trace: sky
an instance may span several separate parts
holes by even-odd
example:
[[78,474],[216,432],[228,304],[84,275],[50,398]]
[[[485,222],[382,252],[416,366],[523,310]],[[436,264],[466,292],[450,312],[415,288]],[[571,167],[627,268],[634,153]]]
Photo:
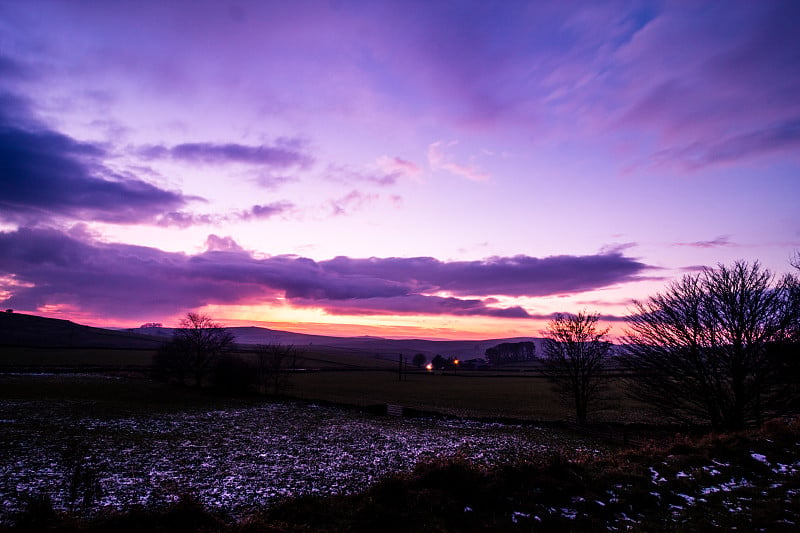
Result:
[[622,333],[632,300],[650,297],[685,274],[738,260],[759,261],[777,275],[791,271],[789,260],[800,247],[800,3],[793,1],[645,2],[514,1],[29,1],[0,2],[0,307],[100,326],[134,327],[149,321],[174,327],[187,311],[203,312],[228,325],[254,325],[319,334],[465,339],[537,336],[555,313],[597,312],[614,333]]

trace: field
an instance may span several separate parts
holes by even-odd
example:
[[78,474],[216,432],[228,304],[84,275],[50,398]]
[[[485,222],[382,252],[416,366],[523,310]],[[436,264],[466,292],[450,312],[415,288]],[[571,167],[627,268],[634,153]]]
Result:
[[[677,531],[721,529],[795,531],[800,517],[800,422],[775,422],[760,432],[707,437],[698,441],[677,437],[664,446],[624,451],[578,433],[531,423],[503,423],[439,417],[401,418],[373,415],[361,410],[310,402],[223,398],[194,390],[173,388],[147,379],[67,374],[5,375],[0,375],[0,531],[16,521],[13,531],[188,531],[201,522],[207,532],[310,531],[447,531],[620,530]],[[467,384],[471,378],[451,376],[417,376],[442,383]],[[390,384],[366,373],[376,391]],[[355,380],[349,373],[321,372],[314,379],[327,374]],[[505,378],[483,378],[501,384]],[[412,378],[396,387],[413,385]]]
[[131,369],[146,370],[152,363],[153,357],[156,351],[151,349],[109,348],[67,348],[0,346],[0,369],[15,372],[28,370],[37,371],[45,371],[59,369],[64,369],[74,371],[101,369],[107,371],[112,371],[122,369]]
[[[182,531],[202,522],[206,531],[397,531],[664,530],[725,529],[795,531],[800,519],[800,423],[796,420],[774,421],[760,431],[698,438],[675,435],[641,405],[625,398],[622,381],[613,378],[602,410],[593,413],[591,428],[574,428],[571,410],[530,364],[487,371],[454,370],[431,372],[412,368],[399,379],[396,362],[388,357],[397,348],[359,338],[371,348],[356,352],[344,346],[307,345],[291,374],[290,386],[280,398],[222,395],[211,389],[178,388],[148,378],[154,350],[144,345],[153,339],[139,336],[131,346],[125,336],[49,321],[50,332],[39,344],[0,346],[0,375],[0,531]],[[387,404],[404,407],[405,417],[386,416]],[[91,345],[81,348],[68,344],[81,336]],[[18,327],[29,342],[37,331]],[[254,355],[243,346],[238,357]]]
[[500,373],[462,372],[458,375],[451,373],[412,373],[401,382],[396,372],[316,372],[295,375],[290,393],[299,398],[325,400],[340,403],[365,406],[377,404],[395,404],[423,411],[429,411],[457,416],[480,418],[506,418],[544,421],[563,420],[570,417],[569,410],[563,406],[547,381],[537,376],[524,376],[517,372],[508,374]]
[[[342,348],[317,346],[303,348],[297,362],[303,369],[292,374],[289,395],[294,398],[360,406],[394,404],[420,411],[475,418],[510,419],[545,422],[570,421],[573,414],[555,393],[550,383],[539,374],[524,365],[487,371],[468,370],[428,372],[411,367],[398,379],[398,362],[378,358]],[[0,371],[43,371],[148,373],[155,350],[121,348],[85,348],[0,346]],[[593,418],[598,422],[639,422],[653,419],[645,407],[626,399],[620,382],[612,382],[609,398]],[[243,349],[237,356],[246,359],[253,356],[252,352]]]
[[[88,513],[104,509],[128,509],[137,505],[156,505],[173,501],[183,494],[195,494],[204,505],[236,515],[290,496],[309,494],[340,494],[360,491],[389,474],[411,470],[420,460],[458,456],[476,464],[497,465],[568,448],[577,454],[603,454],[603,447],[590,439],[533,425],[505,424],[441,418],[396,418],[370,415],[357,410],[307,403],[223,399],[190,390],[180,390],[147,380],[84,375],[0,375],[0,500],[5,521],[22,508],[24,501],[46,493],[60,510],[85,506]],[[96,482],[98,490],[84,503],[83,493]],[[441,380],[441,376],[420,376],[432,380]]]

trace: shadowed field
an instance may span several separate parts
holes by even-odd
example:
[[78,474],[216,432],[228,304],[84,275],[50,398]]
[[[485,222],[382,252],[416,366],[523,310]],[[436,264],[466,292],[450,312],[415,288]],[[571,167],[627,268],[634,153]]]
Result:
[[547,381],[538,377],[522,376],[518,373],[487,373],[471,372],[458,375],[437,373],[414,373],[406,376],[403,381],[399,381],[397,373],[385,372],[315,372],[295,375],[290,394],[299,398],[324,400],[340,403],[366,406],[383,403],[393,404],[424,411],[432,411],[455,416],[551,420],[562,419],[570,413],[563,407]]
[[26,501],[43,495],[51,499],[58,510],[91,514],[103,509],[122,510],[171,502],[185,494],[193,494],[209,507],[238,515],[253,506],[263,506],[291,496],[355,493],[389,474],[411,470],[418,461],[457,456],[478,464],[502,464],[522,458],[567,449],[601,453],[594,439],[559,430],[532,425],[485,423],[470,420],[376,416],[362,411],[303,402],[230,399],[190,389],[180,389],[147,380],[86,375],[0,375],[0,501],[3,505],[0,522],[23,509]]
[[[146,380],[83,375],[0,376],[0,495],[4,510],[0,531],[126,532],[141,531],[277,532],[340,531],[586,531],[631,530],[654,531],[735,530],[795,531],[800,515],[800,455],[798,421],[774,421],[760,430],[695,439],[675,437],[665,445],[618,451],[571,432],[528,424],[502,424],[438,418],[402,419],[313,404],[224,398]],[[470,377],[420,376],[445,383],[469,383]],[[389,381],[375,381],[390,390]]]

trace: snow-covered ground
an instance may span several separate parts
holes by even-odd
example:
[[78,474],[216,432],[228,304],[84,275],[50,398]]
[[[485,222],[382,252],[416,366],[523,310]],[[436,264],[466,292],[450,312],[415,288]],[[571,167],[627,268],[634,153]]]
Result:
[[6,520],[20,509],[25,498],[39,494],[49,494],[58,509],[69,506],[69,472],[79,465],[89,468],[99,480],[101,493],[93,508],[125,509],[137,504],[158,504],[189,492],[209,506],[237,514],[291,495],[347,493],[359,490],[389,473],[411,469],[421,459],[459,454],[474,461],[495,465],[522,457],[566,448],[590,455],[596,451],[586,442],[547,429],[470,421],[394,418],[376,416],[330,407],[286,402],[249,407],[190,412],[140,414],[110,417],[91,415],[91,405],[35,401],[0,401],[0,520]]

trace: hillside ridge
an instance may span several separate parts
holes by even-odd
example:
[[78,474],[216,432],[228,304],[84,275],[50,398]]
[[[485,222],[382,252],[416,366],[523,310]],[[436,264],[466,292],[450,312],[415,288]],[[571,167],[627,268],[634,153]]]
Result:
[[[290,332],[255,326],[226,327],[233,334],[240,345],[275,344],[293,345],[300,348],[309,346],[351,351],[383,358],[396,358],[401,354],[409,357],[417,352],[430,356],[439,354],[445,357],[454,357],[463,359],[482,358],[487,349],[501,343],[531,341],[535,343],[540,354],[541,339],[533,337],[518,337],[477,340],[463,340],[393,339],[373,336],[341,337]],[[0,313],[0,345],[8,346],[109,348],[156,349],[173,334],[174,328],[151,327],[145,328],[109,329],[83,325],[67,320],[13,312]]]

